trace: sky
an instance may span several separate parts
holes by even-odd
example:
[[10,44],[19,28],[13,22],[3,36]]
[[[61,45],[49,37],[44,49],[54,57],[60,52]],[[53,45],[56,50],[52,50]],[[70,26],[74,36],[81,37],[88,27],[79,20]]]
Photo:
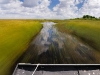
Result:
[[100,0],[0,0],[0,19],[11,19],[9,18],[14,19],[67,19],[81,17],[84,15],[89,15],[97,17],[100,17]]

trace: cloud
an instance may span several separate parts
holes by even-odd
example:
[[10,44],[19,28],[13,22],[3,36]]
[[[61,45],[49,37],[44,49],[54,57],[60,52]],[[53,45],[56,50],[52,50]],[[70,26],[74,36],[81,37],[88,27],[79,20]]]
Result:
[[100,17],[100,0],[94,0],[90,1],[92,0],[89,0],[85,1],[85,2],[82,8],[79,10],[80,14],[81,15],[85,15],[86,14],[98,17]]
[[28,7],[33,7],[38,5],[39,0],[24,0],[23,5],[23,6]]
[[0,4],[4,4],[10,2],[10,0],[0,0]]
[[75,3],[76,5],[81,3],[85,1],[83,0],[75,0]]
[[24,4],[22,3],[25,3],[18,0],[13,1],[15,0],[8,2],[10,3],[2,4],[0,7],[0,13],[2,13],[0,16],[0,18],[52,18],[53,15],[54,17],[53,13],[48,7],[50,4],[50,0],[38,0],[42,3],[37,3],[39,4],[32,7],[22,5]]
[[[52,11],[49,7],[51,3],[51,1],[54,1],[52,0],[24,0],[23,2],[19,0],[0,0],[0,18],[52,18],[50,19],[54,18],[52,19],[57,18],[61,19],[68,18],[73,18],[80,17],[86,14],[92,15],[98,17],[100,16],[100,0],[91,0],[93,1],[89,0],[59,0],[60,3],[54,6],[53,10]],[[82,4],[80,8],[76,5],[80,4],[83,3]]]
[[78,9],[76,5],[75,7],[75,0],[65,1],[67,0],[60,0],[60,4],[56,5],[53,9],[56,13],[57,11],[57,15],[62,15],[63,17],[61,18],[72,18],[76,16],[77,15],[77,11]]

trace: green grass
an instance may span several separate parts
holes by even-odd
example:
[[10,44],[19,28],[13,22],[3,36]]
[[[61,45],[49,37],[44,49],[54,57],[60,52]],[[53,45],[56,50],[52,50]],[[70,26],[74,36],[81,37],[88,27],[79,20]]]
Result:
[[0,20],[0,75],[11,75],[10,70],[11,72],[11,68],[13,65],[22,54],[24,53],[33,37],[41,30],[42,26],[39,21],[27,20]]
[[78,37],[85,42],[98,51],[100,51],[100,20],[68,20],[64,21],[58,21],[60,22],[56,25],[60,31],[73,34],[74,35]]

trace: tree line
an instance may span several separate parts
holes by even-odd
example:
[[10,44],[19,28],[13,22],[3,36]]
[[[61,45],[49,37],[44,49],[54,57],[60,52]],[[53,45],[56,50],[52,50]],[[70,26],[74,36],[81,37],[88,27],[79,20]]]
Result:
[[81,18],[86,19],[98,19],[96,17],[88,15],[85,15]]
[[79,18],[74,18],[77,19],[82,19],[89,20],[87,19],[94,20],[100,19],[100,17],[98,18],[94,17],[96,16],[87,15],[83,15],[83,17]]

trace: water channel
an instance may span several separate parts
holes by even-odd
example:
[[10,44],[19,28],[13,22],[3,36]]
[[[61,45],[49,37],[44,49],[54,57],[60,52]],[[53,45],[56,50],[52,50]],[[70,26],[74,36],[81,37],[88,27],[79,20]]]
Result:
[[43,29],[41,31],[31,43],[27,50],[26,51],[23,55],[20,62],[23,63],[30,63],[35,64],[39,63],[44,64],[93,64],[100,63],[100,56],[98,56],[95,50],[88,46],[72,35],[68,34],[62,33],[56,29],[58,28],[55,27],[55,23],[51,22],[46,22],[42,23],[43,25]]

